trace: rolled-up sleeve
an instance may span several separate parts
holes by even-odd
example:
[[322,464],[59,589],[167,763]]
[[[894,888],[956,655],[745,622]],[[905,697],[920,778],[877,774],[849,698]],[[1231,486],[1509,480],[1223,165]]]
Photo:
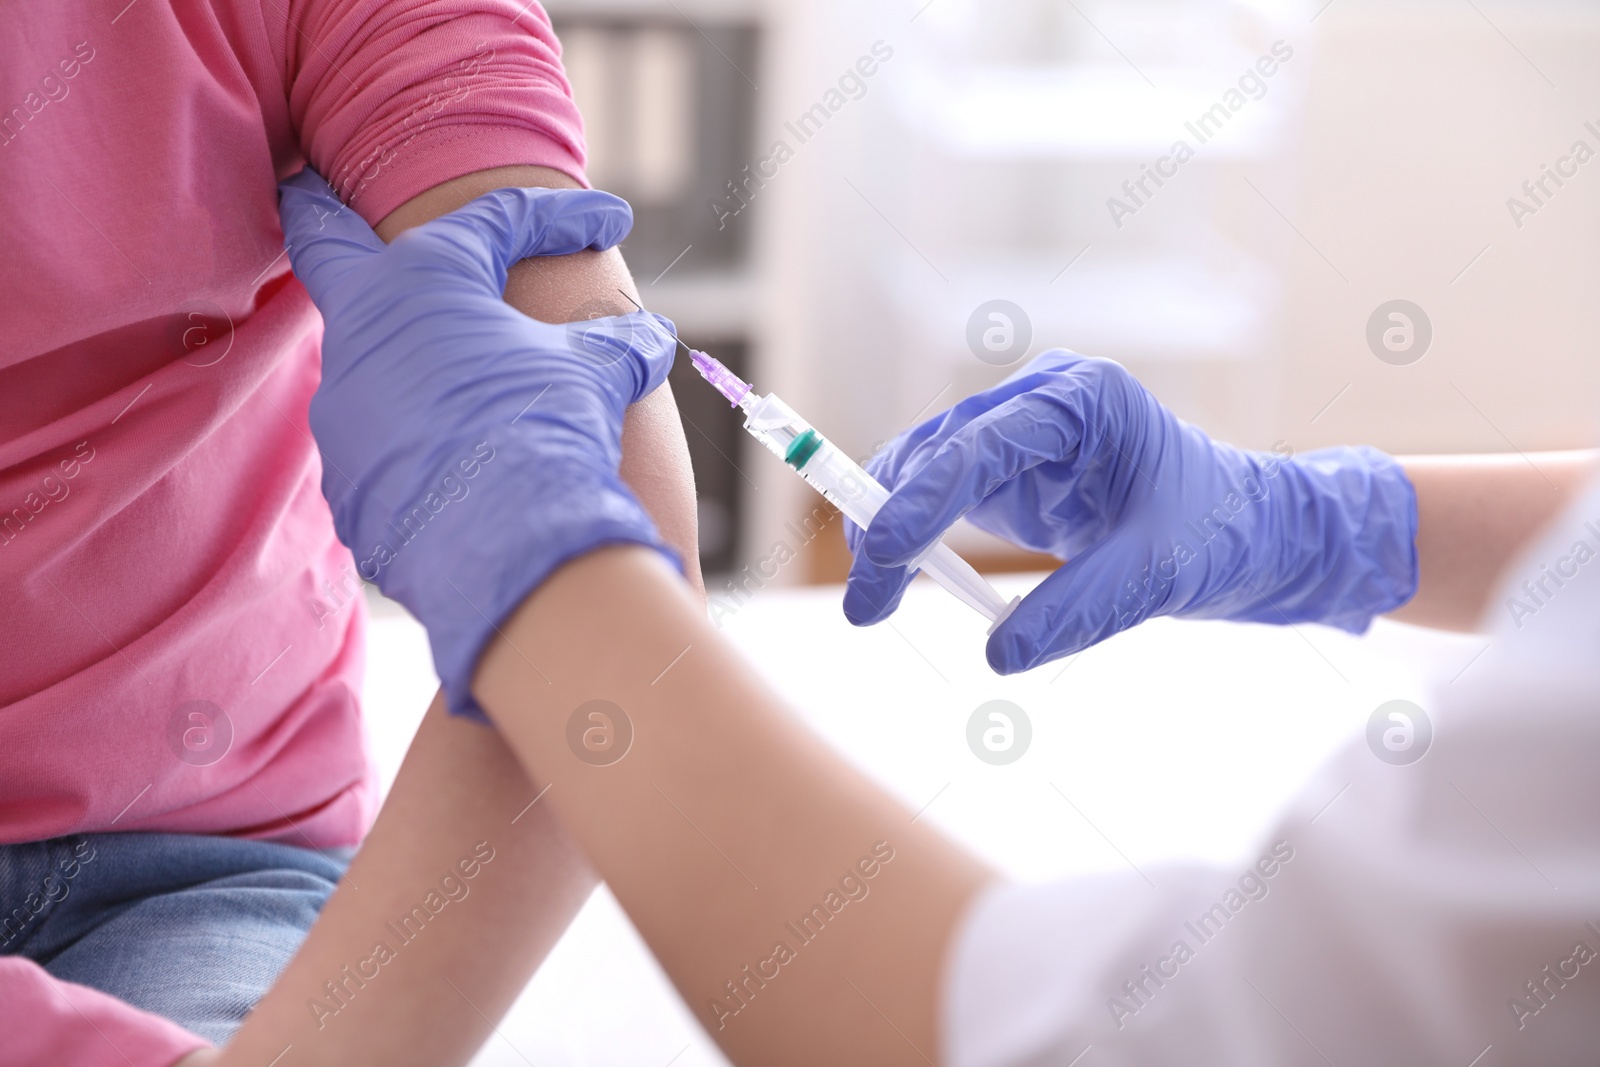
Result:
[[373,224],[418,193],[470,172],[517,163],[554,168],[584,183],[583,127],[562,67],[559,44],[540,5],[500,0],[295,0],[281,29],[290,115],[307,159],[362,216]]

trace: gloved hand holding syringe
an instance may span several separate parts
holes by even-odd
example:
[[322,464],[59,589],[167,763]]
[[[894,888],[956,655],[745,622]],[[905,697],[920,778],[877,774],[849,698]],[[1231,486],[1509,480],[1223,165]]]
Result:
[[[713,357],[690,348],[689,353],[697,372],[746,415],[745,428],[863,530],[889,496],[889,491],[774,394],[760,395]],[[1021,598],[1008,602],[968,563],[941,540],[926,555],[910,564],[910,571],[920,570],[989,620],[991,633]]]
[[[700,375],[746,415],[745,428],[858,526],[864,530],[889,496],[889,491],[774,394],[762,396],[713,357],[688,347],[681,339],[676,342],[686,350]],[[1022,598],[1007,601],[966,561],[940,540],[928,553],[908,566],[910,571],[920,570],[989,620],[991,634]]]

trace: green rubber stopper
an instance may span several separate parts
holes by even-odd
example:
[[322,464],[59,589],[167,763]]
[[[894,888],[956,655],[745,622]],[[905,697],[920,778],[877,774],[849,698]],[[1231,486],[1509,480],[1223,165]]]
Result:
[[797,470],[801,469],[823,445],[823,438],[813,429],[808,428],[790,443],[783,460]]

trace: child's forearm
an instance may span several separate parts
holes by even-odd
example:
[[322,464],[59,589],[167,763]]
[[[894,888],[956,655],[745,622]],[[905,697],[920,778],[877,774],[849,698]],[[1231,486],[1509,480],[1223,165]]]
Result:
[[[964,906],[990,873],[888,797],[800,725],[716,631],[678,577],[648,549],[612,548],[591,554],[560,569],[507,622],[480,664],[475,691],[518,756],[551,789],[547,798],[609,884],[701,1022],[738,1063],[918,1064],[937,1060],[937,995],[946,942]],[[606,737],[631,727],[632,739],[622,758],[607,764]]]
[[254,1067],[365,1063],[446,1065],[465,1063],[488,1036],[595,885],[584,857],[554,817],[534,786],[494,730],[451,716],[434,700],[378,820],[297,955],[224,1052],[219,1063]]

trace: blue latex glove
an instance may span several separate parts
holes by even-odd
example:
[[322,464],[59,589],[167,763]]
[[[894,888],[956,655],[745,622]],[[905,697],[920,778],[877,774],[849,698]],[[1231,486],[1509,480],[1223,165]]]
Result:
[[1316,621],[1357,633],[1414,595],[1418,577],[1415,491],[1394,459],[1371,448],[1336,448],[1305,454],[1249,452],[1216,442],[1169,412],[1119,364],[1058,350],[1043,354],[999,385],[902,434],[868,468],[892,493],[865,533],[846,525],[855,560],[844,601],[846,616],[859,626],[879,621],[895,609],[909,579],[904,568],[960,517],[1015,544],[1068,560],[1022,601],[990,637],[986,656],[996,672],[1015,673],[1080,650],[1151,617],[1171,615],[1277,623]]
[[630,542],[654,547],[678,562],[618,473],[621,428],[626,406],[654,390],[668,375],[674,347],[672,323],[643,313],[564,326],[537,322],[503,302],[508,266],[530,255],[558,255],[612,247],[627,234],[633,217],[625,201],[594,190],[502,189],[402,235],[388,246],[308,168],[280,185],[280,213],[293,269],[324,316],[323,378],[310,406],[311,427],[324,459],[323,485],[340,539],[354,551],[359,572],[425,624],[451,710],[482,717],[469,688],[478,658],[499,624],[559,565],[604,544]]

